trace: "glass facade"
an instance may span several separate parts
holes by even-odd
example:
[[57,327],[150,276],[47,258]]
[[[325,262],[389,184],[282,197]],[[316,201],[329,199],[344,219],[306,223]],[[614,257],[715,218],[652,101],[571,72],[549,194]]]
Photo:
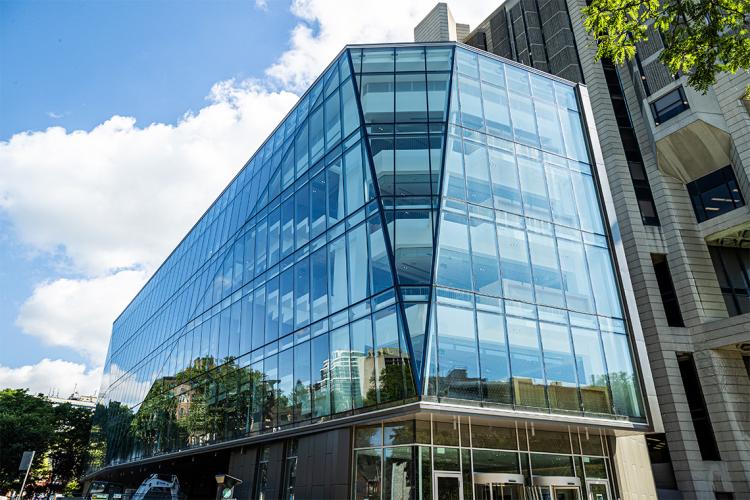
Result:
[[[329,66],[114,323],[92,441],[96,467],[297,427],[417,400],[425,400],[644,421],[644,411],[613,262],[574,85],[452,45],[348,48]],[[376,459],[386,467],[399,468],[410,452],[408,447]]]
[[[456,476],[456,483],[463,492],[463,499],[488,500],[492,498],[508,499],[583,498],[612,498],[608,496],[586,495],[594,492],[612,478],[607,438],[598,433],[590,432],[541,430],[521,423],[502,427],[476,424],[464,417],[453,421],[409,420],[357,427],[355,433],[353,472],[353,499],[361,500],[433,498],[435,488],[439,493],[435,498],[460,498],[450,495],[452,485],[439,483],[441,479]],[[578,479],[577,496],[551,496],[549,488],[540,487],[538,478]],[[504,485],[506,495],[497,495]],[[494,479],[485,482],[485,478],[493,475]],[[511,477],[517,484],[506,483]]]

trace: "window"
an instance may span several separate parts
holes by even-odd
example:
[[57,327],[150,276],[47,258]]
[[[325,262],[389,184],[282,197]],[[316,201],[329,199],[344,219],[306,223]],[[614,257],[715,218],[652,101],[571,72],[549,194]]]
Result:
[[651,103],[652,115],[657,126],[678,115],[689,108],[688,102],[682,87],[679,87],[655,100]]
[[609,59],[602,60],[602,65],[618,127],[622,145],[628,162],[632,180],[642,219],[643,225],[659,226],[660,224],[649,182],[643,164],[643,160],[624,98],[622,87],[615,65]]
[[686,185],[698,222],[708,220],[745,205],[744,200],[740,191],[731,164],[691,182]]
[[255,491],[254,498],[257,500],[266,500],[271,491],[271,486],[268,475],[268,467],[270,456],[270,448],[267,446],[261,446],[258,452],[258,460],[256,466],[256,472]]
[[658,254],[651,255],[657,281],[659,288],[668,325],[678,327],[685,327],[676,293],[667,261],[666,255]]
[[284,469],[284,480],[282,494],[282,498],[289,500],[294,500],[295,495],[296,472],[298,443],[297,439],[290,439],[286,444],[286,451]]
[[711,423],[709,414],[703,394],[693,356],[690,352],[677,355],[678,363],[687,401],[691,416],[702,459],[708,461],[716,461],[721,460]]
[[750,249],[732,248],[716,246],[709,246],[709,250],[729,315],[733,316],[750,312]]

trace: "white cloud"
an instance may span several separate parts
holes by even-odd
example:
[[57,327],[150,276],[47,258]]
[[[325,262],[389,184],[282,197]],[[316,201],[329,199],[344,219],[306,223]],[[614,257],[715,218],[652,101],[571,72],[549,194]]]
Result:
[[40,339],[44,344],[68,347],[85,356],[92,365],[101,364],[106,354],[112,323],[145,282],[147,276],[145,272],[131,270],[89,279],[60,279],[38,285],[34,290],[32,295],[21,307],[17,320],[18,326],[26,333]]
[[262,11],[267,11],[268,9],[268,1],[266,0],[255,0],[255,4],[256,8]]
[[139,128],[134,118],[115,116],[91,130],[69,132],[57,126],[44,131],[17,134],[7,142],[0,142],[0,206],[12,220],[22,240],[36,249],[65,252],[75,270],[94,276],[120,269],[136,267],[152,269],[166,256],[297,99],[291,92],[270,92],[253,83],[238,84],[230,81],[218,84],[211,90],[210,103],[195,114],[186,114],[176,125],[154,124]]
[[[194,113],[187,113],[175,124],[137,125],[133,117],[114,116],[89,131],[67,131],[60,127],[16,135],[0,145],[0,208],[12,223],[19,238],[33,250],[63,256],[73,272],[84,278],[55,280],[39,284],[19,312],[17,322],[23,331],[49,344],[71,347],[84,355],[93,367],[102,362],[113,320],[148,276],[163,260],[298,98],[295,94],[303,90],[347,43],[411,41],[415,24],[434,6],[435,0],[381,1],[294,0],[290,10],[299,19],[291,34],[289,47],[266,72],[264,81],[218,83],[211,89],[207,105]],[[44,360],[36,365],[0,369],[0,383],[39,384],[35,390],[47,390],[51,381],[95,376],[81,364]],[[496,1],[463,1],[450,3],[457,21],[474,25],[496,8]],[[266,0],[256,0],[259,10],[267,6]]]
[[98,391],[102,373],[101,367],[89,369],[83,364],[69,362],[60,359],[52,360],[45,358],[36,364],[11,368],[0,365],[0,388],[27,388],[31,394],[42,393],[46,395],[52,391],[59,392],[60,397],[67,397],[76,390],[81,394],[89,395]]

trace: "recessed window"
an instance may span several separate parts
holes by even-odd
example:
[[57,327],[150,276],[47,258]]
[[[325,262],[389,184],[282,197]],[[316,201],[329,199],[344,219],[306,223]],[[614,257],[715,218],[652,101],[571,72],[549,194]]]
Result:
[[690,107],[682,87],[678,88],[662,96],[651,103],[651,107],[654,120],[657,126],[678,115]]
[[745,205],[744,201],[731,165],[717,170],[686,185],[698,222],[702,222],[710,219]]
[[750,249],[709,246],[709,250],[717,277],[727,309],[729,315],[733,316],[750,312]]
[[659,254],[652,254],[652,260],[664,308],[668,326],[684,327],[684,324],[676,293],[667,260],[665,255]]
[[709,414],[701,387],[697,371],[692,353],[683,353],[677,355],[678,364],[695,433],[702,459],[706,461],[717,461],[721,460]]

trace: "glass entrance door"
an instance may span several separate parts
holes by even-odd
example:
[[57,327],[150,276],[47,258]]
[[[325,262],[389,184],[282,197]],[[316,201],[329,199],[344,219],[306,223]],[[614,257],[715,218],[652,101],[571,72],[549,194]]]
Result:
[[580,500],[579,489],[575,487],[552,487],[553,493],[552,499],[556,500]]
[[525,491],[523,485],[519,484],[497,483],[490,483],[488,484],[477,484],[475,488],[475,500],[526,500]]
[[462,477],[460,473],[434,472],[434,500],[464,500],[463,496]]
[[609,486],[606,480],[587,480],[587,487],[589,494],[589,500],[611,500],[611,496],[609,490]]

